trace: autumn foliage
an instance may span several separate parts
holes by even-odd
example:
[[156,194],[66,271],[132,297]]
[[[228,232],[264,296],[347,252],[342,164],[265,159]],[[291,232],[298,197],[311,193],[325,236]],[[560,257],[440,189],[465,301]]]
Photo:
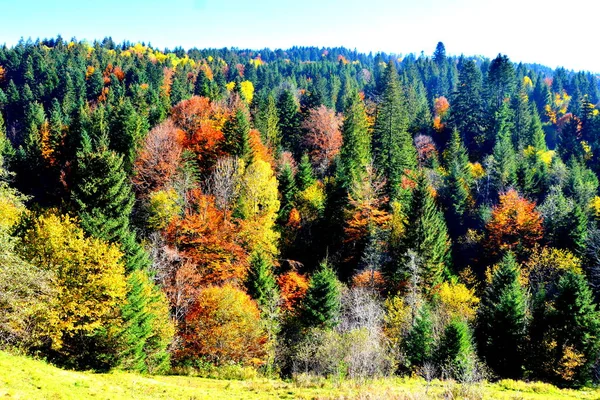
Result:
[[264,347],[267,339],[260,320],[260,314],[256,303],[243,291],[230,285],[226,285],[222,287],[214,286],[201,290],[191,307],[186,317],[181,332],[182,343],[178,353],[179,359],[203,359],[219,365],[231,362],[254,365],[261,365],[266,355]]
[[501,255],[508,250],[512,251],[518,256],[523,257],[529,253],[537,242],[543,237],[543,220],[539,213],[535,209],[535,203],[529,201],[522,197],[513,188],[507,192],[500,195],[500,200],[498,205],[493,209],[491,219],[486,226],[487,235],[486,248],[489,254],[494,257]]
[[324,172],[329,167],[335,156],[339,153],[342,143],[341,124],[342,126],[342,117],[333,110],[329,109],[326,106],[322,105],[317,108],[310,110],[308,116],[304,122],[302,127],[307,131],[304,139],[313,163],[318,171]]
[[292,270],[277,277],[277,283],[280,289],[282,302],[281,306],[283,310],[291,311],[294,310],[299,303],[304,297],[308,288],[308,281],[306,277],[293,270]]

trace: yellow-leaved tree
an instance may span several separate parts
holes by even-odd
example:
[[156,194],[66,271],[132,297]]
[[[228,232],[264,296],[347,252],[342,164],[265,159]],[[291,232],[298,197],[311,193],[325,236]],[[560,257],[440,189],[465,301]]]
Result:
[[24,235],[21,248],[22,257],[35,266],[52,274],[51,285],[57,293],[47,306],[48,312],[45,328],[49,351],[68,357],[74,366],[86,368],[106,368],[111,366],[117,356],[118,351],[117,338],[121,323],[120,305],[126,300],[126,285],[124,266],[122,262],[123,254],[116,245],[111,245],[98,239],[85,237],[83,231],[72,217],[46,214],[35,217]]
[[238,213],[242,219],[241,226],[241,234],[249,254],[260,249],[274,259],[277,253],[277,243],[279,239],[279,234],[275,229],[275,223],[280,205],[278,198],[278,184],[270,163],[256,157],[245,170],[243,175],[238,209]]

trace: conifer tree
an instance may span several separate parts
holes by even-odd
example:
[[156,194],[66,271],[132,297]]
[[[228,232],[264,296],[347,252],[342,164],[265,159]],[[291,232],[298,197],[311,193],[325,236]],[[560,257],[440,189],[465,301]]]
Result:
[[448,228],[452,236],[456,237],[465,233],[466,229],[466,221],[469,205],[470,192],[473,179],[472,179],[466,150],[463,145],[458,131],[454,130],[450,143],[446,151],[446,160],[448,172],[446,179],[446,215],[448,223]]
[[426,291],[432,289],[435,284],[439,283],[447,272],[449,261],[450,242],[444,217],[438,208],[433,197],[427,176],[422,170],[417,177],[416,187],[413,192],[407,224],[406,243],[405,248],[415,250],[420,256],[422,280]]
[[127,99],[118,103],[111,112],[109,118],[109,148],[123,155],[123,166],[127,172],[131,171],[137,155],[137,150],[148,129],[147,120],[136,112],[130,100]]
[[257,251],[251,256],[249,273],[246,282],[247,293],[256,301],[261,309],[269,308],[269,306],[277,299],[277,286],[274,275],[273,276],[272,266],[267,257],[261,251]]
[[279,127],[279,121],[278,112],[275,100],[273,96],[269,94],[266,99],[259,103],[259,108],[255,120],[255,126],[260,132],[264,143],[276,153],[280,152],[281,142],[281,131]]
[[519,282],[519,272],[517,263],[512,253],[507,253],[495,271],[491,282],[485,290],[478,311],[476,335],[478,343],[478,349],[481,355],[496,375],[505,378],[519,378],[523,375],[524,355],[524,348],[526,336],[526,316],[527,302],[525,293]]
[[250,126],[247,115],[244,110],[240,108],[236,112],[225,124],[223,131],[225,138],[227,151],[232,155],[238,157],[246,162],[246,165],[250,164],[252,157],[252,149],[250,145]]
[[375,165],[387,178],[387,192],[391,199],[396,199],[400,194],[402,178],[417,167],[417,155],[412,138],[408,131],[408,117],[401,90],[396,69],[394,63],[390,60],[385,75],[385,86],[381,102],[378,106],[373,135],[373,149]]
[[436,359],[439,366],[447,371],[447,374],[451,377],[459,380],[467,376],[473,370],[473,355],[474,351],[470,332],[468,324],[464,321],[457,319],[453,319],[445,328],[436,352]]
[[497,124],[497,136],[496,143],[493,150],[494,165],[493,170],[493,176],[494,182],[499,192],[504,191],[517,183],[517,166],[515,150],[513,146],[511,129],[512,125],[510,121],[510,111],[507,104],[503,103],[500,109],[496,114]]
[[539,114],[535,106],[532,106],[532,111],[531,124],[529,130],[530,134],[530,138],[526,144],[531,146],[538,151],[544,152],[548,150],[546,141],[546,137]]
[[329,266],[325,260],[311,278],[309,284],[302,306],[302,320],[305,325],[309,327],[333,327],[337,322],[340,309],[340,285],[335,273]]
[[127,279],[128,289],[127,300],[121,308],[122,317],[124,322],[122,337],[125,347],[121,356],[120,367],[142,373],[158,374],[167,372],[170,367],[170,355],[167,348],[171,341],[175,332],[174,326],[170,319],[168,301],[164,293],[152,282],[144,271],[139,270],[131,273]]
[[290,90],[284,90],[280,96],[277,105],[279,120],[279,127],[281,131],[281,142],[284,149],[292,152],[295,156],[299,158],[301,151],[301,121],[298,106],[293,94]]
[[600,315],[593,300],[593,295],[584,276],[569,271],[559,280],[556,298],[554,302],[554,309],[551,313],[550,321],[552,326],[550,328],[556,341],[558,353],[554,361],[556,366],[561,366],[566,352],[570,350],[575,354],[582,356],[582,362],[575,367],[573,379],[574,383],[585,384],[590,382],[592,375],[592,366],[596,362],[600,345],[598,338],[600,334]]
[[74,182],[71,194],[73,207],[81,219],[81,226],[88,234],[112,243],[118,243],[125,254],[126,267],[130,271],[143,268],[148,265],[148,257],[140,244],[136,242],[135,234],[130,228],[130,217],[134,201],[132,190],[123,166],[123,157],[106,147],[106,143],[100,143],[98,149],[94,151],[89,141],[79,152],[74,170]]
[[211,98],[210,81],[205,72],[201,69],[196,76],[196,80],[194,84],[194,95],[199,96],[207,97]]
[[288,162],[282,168],[281,172],[280,172],[278,181],[280,197],[280,206],[278,218],[280,222],[285,224],[294,205],[295,198],[298,191],[292,169]]
[[301,158],[300,162],[296,176],[297,186],[299,191],[302,191],[306,189],[314,183],[316,179],[314,173],[312,165],[307,154],[303,154]]
[[339,176],[343,185],[347,190],[362,180],[362,178],[366,173],[367,167],[371,161],[371,148],[366,111],[358,92],[354,91],[350,96],[344,113],[345,117],[342,128],[343,143],[340,151],[339,170]]
[[422,366],[431,361],[434,348],[433,323],[431,313],[427,305],[423,305],[420,309],[416,316],[415,320],[406,337],[404,346],[409,364],[408,366],[414,369]]

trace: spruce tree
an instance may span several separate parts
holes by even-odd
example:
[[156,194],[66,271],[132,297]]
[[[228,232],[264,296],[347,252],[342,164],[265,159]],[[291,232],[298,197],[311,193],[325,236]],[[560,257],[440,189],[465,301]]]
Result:
[[362,178],[366,173],[367,167],[371,161],[371,151],[370,138],[367,117],[365,107],[357,91],[354,91],[350,97],[344,113],[345,117],[342,128],[342,132],[343,142],[340,151],[338,173],[339,178],[343,187],[347,190],[362,180]]
[[417,155],[412,138],[408,131],[409,121],[396,70],[394,63],[390,60],[385,75],[385,87],[381,101],[378,106],[373,135],[373,150],[375,165],[387,178],[387,192],[391,199],[397,199],[400,194],[402,178],[410,171],[415,169],[417,165]]
[[312,165],[307,154],[303,154],[301,158],[300,163],[298,166],[298,170],[296,175],[296,179],[298,190],[302,191],[306,189],[313,184],[316,180],[313,169]]
[[196,80],[194,84],[194,95],[199,96],[206,97],[210,98],[211,94],[210,85],[210,81],[206,75],[206,74],[202,68],[196,76]]
[[527,301],[525,293],[519,282],[519,269],[513,253],[507,253],[494,273],[491,282],[485,290],[481,300],[478,312],[476,335],[480,354],[495,374],[503,378],[519,378],[523,375],[524,355],[524,348],[526,336],[526,321]]
[[129,172],[131,171],[141,142],[148,130],[148,124],[146,118],[137,113],[129,99],[127,99],[118,103],[111,111],[109,117],[109,144],[110,148],[123,156],[123,168]]
[[438,208],[433,197],[427,176],[422,170],[417,177],[416,187],[413,192],[410,208],[408,215],[406,241],[405,248],[415,250],[420,257],[420,269],[425,290],[428,291],[433,288],[435,284],[440,283],[444,275],[447,274],[450,254],[450,242],[445,221],[443,215]]
[[279,127],[281,131],[281,141],[283,149],[292,152],[295,157],[299,158],[301,153],[301,124],[298,106],[293,94],[290,90],[284,90],[280,96],[277,105],[279,120]]
[[126,266],[129,271],[140,269],[148,265],[149,261],[146,253],[136,240],[135,234],[130,227],[130,217],[134,201],[132,190],[123,166],[123,157],[108,149],[105,143],[100,143],[99,148],[94,151],[89,141],[78,153],[73,175],[73,185],[71,193],[73,207],[81,219],[81,227],[90,235],[120,245],[125,255]]
[[302,308],[302,322],[308,327],[323,327],[330,328],[334,326],[337,322],[340,310],[340,285],[335,273],[329,266],[327,261],[323,261],[319,268],[310,279],[309,286],[303,301]]
[[[600,335],[600,315],[593,300],[593,294],[584,276],[568,271],[560,278],[557,289],[557,293],[550,316],[551,330],[556,341],[556,347],[557,353],[554,362],[555,366],[560,366],[566,351],[570,350],[575,353],[582,356],[582,362],[574,368],[573,383],[584,385],[590,383],[592,376],[592,367],[597,359],[600,346],[598,339]],[[568,378],[563,375],[562,379]]]
[[452,107],[450,119],[452,124],[463,136],[465,144],[471,157],[475,159],[479,158],[488,151],[486,134],[487,130],[485,112],[483,105],[482,94],[482,80],[481,73],[474,61],[461,59],[459,65],[459,81],[457,86],[457,90],[452,101]]
[[259,109],[256,116],[255,123],[255,127],[260,131],[263,142],[277,153],[281,151],[281,131],[279,127],[279,120],[277,108],[275,100],[273,96],[269,94],[266,99],[259,103]]
[[404,344],[406,355],[410,368],[415,369],[423,366],[432,360],[434,347],[433,324],[431,313],[427,305],[423,305],[417,314],[413,324],[406,337]]
[[246,112],[240,108],[227,120],[223,129],[223,133],[225,137],[226,149],[231,155],[236,156],[245,161],[246,165],[249,165],[252,159],[252,149],[250,143],[250,124]]
[[446,373],[449,377],[460,380],[468,377],[473,369],[474,350],[469,327],[467,323],[459,319],[453,319],[445,328],[436,352],[436,357],[437,363]]
[[281,223],[285,224],[288,220],[290,211],[294,208],[295,197],[298,191],[292,169],[288,162],[282,168],[278,178],[279,191],[280,195],[280,205],[278,218]]
[[247,292],[259,305],[263,309],[268,308],[277,299],[277,291],[278,289],[272,269],[272,265],[266,256],[262,252],[258,251],[253,253],[250,262],[250,268],[246,283]]
[[497,124],[497,134],[496,143],[493,149],[493,157],[494,161],[493,174],[494,184],[499,192],[504,191],[517,183],[517,167],[516,156],[512,140],[512,125],[510,119],[510,111],[507,104],[504,102],[500,109],[496,114]]
[[135,271],[127,278],[128,290],[126,303],[121,307],[121,311],[124,324],[121,335],[125,350],[121,354],[120,367],[142,373],[158,374],[167,372],[170,367],[170,355],[168,351],[168,347],[174,334],[174,327],[170,321],[168,301],[165,295],[149,278],[144,271]]
[[457,237],[466,233],[466,219],[468,211],[471,186],[473,182],[466,150],[463,145],[458,132],[454,130],[450,143],[446,151],[446,161],[448,173],[446,177],[446,189],[445,193],[446,201],[446,219],[448,222],[448,228],[452,237]]

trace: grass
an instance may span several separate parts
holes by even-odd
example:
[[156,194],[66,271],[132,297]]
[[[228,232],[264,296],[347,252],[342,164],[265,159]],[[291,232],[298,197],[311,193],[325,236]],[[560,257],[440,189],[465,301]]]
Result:
[[537,399],[541,400],[578,399],[600,399],[600,390],[590,389],[577,391],[560,389],[548,384],[504,380],[493,384],[489,383],[466,386],[449,382],[433,381],[428,385],[424,380],[415,378],[392,378],[359,383],[354,381],[337,382],[330,380],[301,377],[292,382],[256,378],[244,381],[212,379],[183,376],[145,376],[117,371],[105,374],[62,370],[41,361],[0,351],[0,399],[112,399],[185,399],[189,400],[208,399],[213,400],[230,399],[401,399],[419,400],[424,399],[499,399],[516,400]]

